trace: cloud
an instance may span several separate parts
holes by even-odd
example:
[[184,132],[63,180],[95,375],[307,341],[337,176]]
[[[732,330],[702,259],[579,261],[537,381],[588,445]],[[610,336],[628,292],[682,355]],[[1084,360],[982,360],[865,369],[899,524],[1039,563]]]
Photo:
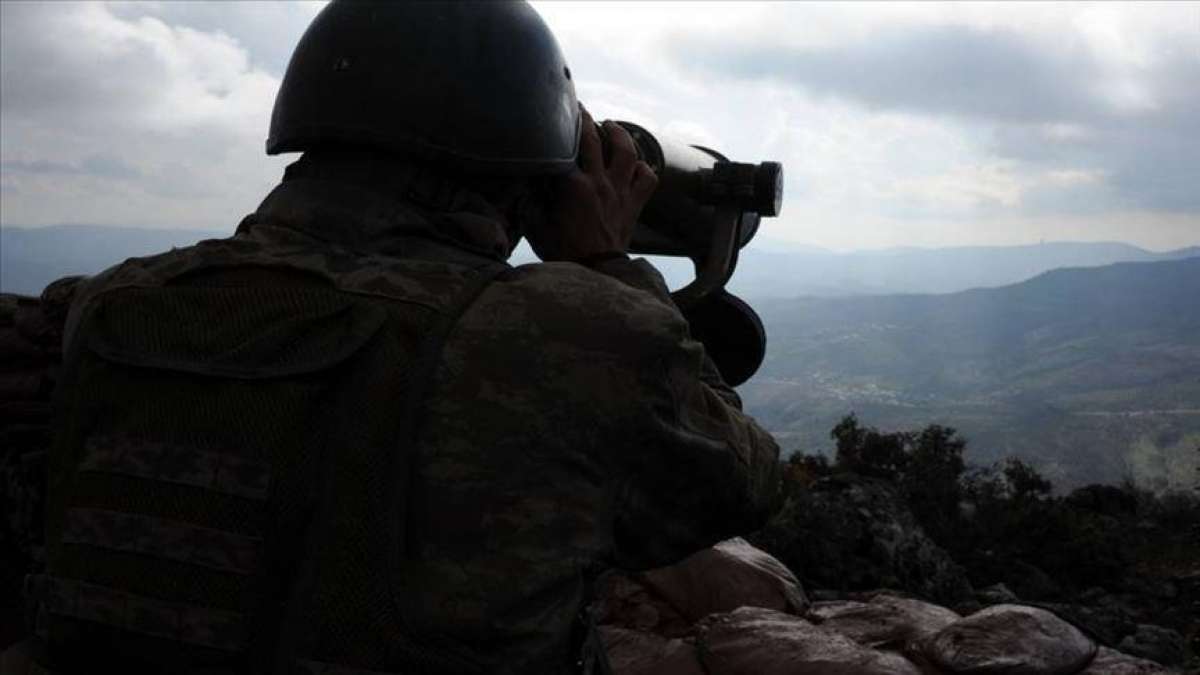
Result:
[[189,133],[199,128],[207,132],[244,134],[261,132],[262,108],[269,108],[279,79],[250,66],[248,54],[240,44],[222,32],[208,33],[166,23],[154,16],[120,18],[103,4],[56,4],[4,3],[4,28],[3,111],[10,120],[62,125],[69,131],[132,127],[154,133]]
[[874,36],[862,42],[830,47],[789,47],[770,44],[747,45],[741,42],[699,43],[694,39],[679,40],[673,48],[681,62],[734,78],[767,78],[801,86],[818,95],[829,95],[859,102],[868,107],[1015,121],[1072,119],[1085,110],[1089,99],[1071,73],[1090,67],[1083,55],[1072,52],[1045,54],[1025,36],[1013,31],[985,31],[972,28],[947,26],[912,29]]
[[142,177],[142,172],[118,158],[104,155],[90,155],[77,164],[72,164],[40,160],[23,161],[17,160],[0,162],[0,168],[6,171],[19,172],[32,174],[87,175],[105,178],[124,179],[134,179]]
[[238,0],[234,2],[214,2],[210,0],[167,0],[153,3],[138,2],[110,4],[111,10],[116,17],[136,19],[149,13],[166,24],[187,27],[200,33],[223,34],[243,48],[252,66],[278,78],[282,77],[296,41],[327,0]]
[[[222,29],[203,30],[164,19],[164,15],[209,11],[198,5],[170,2],[159,5],[83,3],[5,3],[0,3],[0,150],[4,170],[0,182],[4,224],[44,224],[86,221],[131,225],[190,227],[231,226],[261,198],[281,172],[281,161],[264,157],[263,145],[279,76],[259,66],[243,44]],[[267,6],[221,3],[221,9],[244,13]],[[285,9],[300,16],[310,10],[273,3],[275,13]]]
[[[580,97],[598,117],[626,118],[667,136],[708,145],[739,161],[780,160],[786,166],[783,217],[764,222],[763,236],[839,248],[918,244],[1020,243],[1048,239],[1112,237],[1150,246],[1195,244],[1199,234],[1200,91],[1200,4],[774,3],[549,3],[535,3],[552,28],[575,74]],[[76,222],[191,228],[232,227],[271,187],[288,160],[262,154],[273,97],[294,45],[323,2],[0,2],[0,223],[30,225]]]
[[[1044,180],[1044,176],[1080,171],[1093,178],[1086,182],[1092,200],[1116,208],[1200,213],[1200,97],[1200,64],[1200,4],[1183,7],[1135,7],[1116,12],[1087,6],[1067,21],[997,21],[978,7],[947,20],[879,24],[843,42],[808,41],[802,29],[790,32],[675,37],[669,48],[679,68],[695,77],[716,77],[728,82],[759,82],[796,89],[815,101],[842,101],[870,115],[898,113],[933,119],[974,139],[978,154],[974,167],[1006,165],[1005,171],[952,168],[936,177],[917,175],[904,180],[913,191],[941,199],[950,211],[967,203],[992,202],[997,209],[1054,209],[1054,199],[1022,200],[1026,187],[1079,189],[1085,183]],[[1036,12],[1014,7],[1007,14],[1037,19]],[[1076,202],[1066,194],[1061,203],[1064,208]],[[1175,19],[1192,31],[1171,26]]]

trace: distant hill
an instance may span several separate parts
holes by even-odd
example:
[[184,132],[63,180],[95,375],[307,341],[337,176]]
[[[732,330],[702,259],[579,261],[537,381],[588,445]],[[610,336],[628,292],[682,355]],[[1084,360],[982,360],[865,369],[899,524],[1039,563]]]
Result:
[[[757,240],[741,253],[741,262],[729,286],[733,292],[749,299],[901,293],[944,293],[1016,283],[1055,268],[1099,266],[1113,263],[1165,260],[1200,255],[1200,248],[1158,253],[1121,243],[1050,243],[1028,246],[990,247],[958,247],[934,249],[909,248],[839,253],[815,247]],[[180,231],[74,225],[38,228],[0,227],[0,290],[25,293],[37,292],[51,280],[67,274],[92,274],[128,257],[144,255],[207,238],[228,236],[233,231]],[[674,289],[691,281],[691,261],[660,257],[654,259]],[[537,260],[524,243],[513,257],[514,264]]]
[[830,449],[829,430],[842,415],[855,410],[865,423],[895,431],[937,422],[957,427],[970,438],[974,461],[985,462],[1011,453],[1030,460],[1063,487],[1094,481],[1116,482],[1126,476],[1167,481],[1174,465],[1192,465],[1200,445],[1200,256],[1174,261],[1116,264],[1097,268],[1056,270],[1017,285],[940,295],[900,295],[763,301],[755,304],[768,328],[768,355],[757,376],[741,388],[748,409],[791,449]]
[[0,290],[11,293],[38,294],[50,281],[65,276],[77,274],[93,274],[130,257],[142,256],[194,243],[199,240],[232,235],[233,226],[227,231],[171,230],[79,225],[68,225],[37,228],[0,227]]
[[[811,246],[798,246],[757,240],[741,252],[738,267],[728,286],[730,291],[746,299],[789,298],[812,296],[878,295],[897,293],[950,293],[974,288],[1003,286],[1023,281],[1050,270],[1067,267],[1095,267],[1120,262],[1146,262],[1200,256],[1200,246],[1164,252],[1152,252],[1129,244],[1110,242],[1059,242],[1020,246],[921,248],[901,248],[838,252]],[[663,273],[672,289],[678,288],[692,280],[692,264],[686,259],[654,257],[653,262]],[[515,258],[523,262],[535,260],[531,251],[519,249]]]
[[[786,450],[829,449],[828,430],[846,413],[856,410],[864,423],[893,431],[938,422],[958,427],[971,439],[972,461],[983,462],[1012,453],[1027,458],[1063,487],[1090,481],[1115,481],[1127,476],[1163,482],[1187,466],[1200,442],[1200,256],[1200,246],[1159,254],[1120,243],[1050,243],[1033,246],[906,249],[836,253],[808,246],[776,251],[747,249],[730,288],[753,301],[768,329],[768,353],[761,372],[741,389],[749,411],[779,436]],[[70,274],[93,274],[121,260],[232,233],[83,226],[27,228],[0,227],[0,291],[36,294],[51,280]],[[675,288],[691,280],[688,260],[655,259]],[[535,260],[524,244],[512,262]]]
[[839,253],[814,249],[774,252],[751,245],[742,252],[742,260],[729,288],[736,294],[751,298],[784,298],[805,295],[849,295],[903,293],[949,293],[973,288],[1002,286],[1023,281],[1050,270],[1067,267],[1094,267],[1120,262],[1144,262],[1176,259],[1200,255],[1200,247],[1157,253],[1123,243],[1101,242],[1093,243],[1058,242],[1022,246],[922,248],[905,248]]

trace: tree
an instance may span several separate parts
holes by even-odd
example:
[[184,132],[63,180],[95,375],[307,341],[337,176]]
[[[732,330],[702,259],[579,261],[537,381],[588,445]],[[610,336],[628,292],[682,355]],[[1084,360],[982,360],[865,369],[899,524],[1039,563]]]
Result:
[[789,456],[783,467],[784,485],[790,495],[792,490],[801,490],[806,489],[819,479],[832,473],[832,469],[826,456],[820,454],[810,455],[800,452],[796,452]]
[[1017,458],[1013,457],[1006,461],[1003,471],[1004,476],[1010,498],[1019,503],[1025,503],[1048,496],[1052,488],[1050,481],[1041,476],[1033,467]]
[[962,495],[960,480],[966,467],[962,457],[966,444],[966,440],[958,436],[954,428],[933,424],[920,431],[915,438],[901,482],[914,513],[935,540],[945,540],[953,536],[959,523],[959,505]]
[[838,467],[854,472],[862,463],[861,454],[862,442],[866,432],[859,427],[857,416],[853,412],[841,419],[830,432],[830,437],[836,441],[836,447],[835,462]]
[[905,472],[909,463],[909,447],[912,442],[912,433],[903,432],[881,433],[873,427],[860,427],[856,416],[852,413],[840,421],[831,432],[831,437],[835,439],[837,447],[836,464],[839,469],[876,477],[895,480]]

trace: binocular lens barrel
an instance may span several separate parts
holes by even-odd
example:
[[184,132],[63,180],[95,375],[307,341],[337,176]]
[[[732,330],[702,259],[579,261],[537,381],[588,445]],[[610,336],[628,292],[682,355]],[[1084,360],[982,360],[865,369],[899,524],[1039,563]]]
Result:
[[782,166],[779,162],[768,161],[757,164],[733,162],[717,151],[698,145],[687,145],[667,139],[658,139],[644,128],[629,122],[617,121],[631,135],[637,148],[639,159],[646,161],[662,180],[664,174],[683,173],[698,174],[690,186],[693,198],[704,204],[736,203],[764,217],[778,216],[782,203],[783,181]]
[[644,208],[629,250],[640,253],[694,257],[707,249],[719,206],[726,210],[731,207],[742,212],[741,248],[756,234],[760,217],[777,217],[782,204],[783,186],[782,166],[779,162],[744,163],[731,161],[719,152],[702,146],[684,144],[665,138],[656,137],[644,128],[633,123],[617,121],[634,139],[639,159],[646,162],[657,174],[659,182],[655,193]]

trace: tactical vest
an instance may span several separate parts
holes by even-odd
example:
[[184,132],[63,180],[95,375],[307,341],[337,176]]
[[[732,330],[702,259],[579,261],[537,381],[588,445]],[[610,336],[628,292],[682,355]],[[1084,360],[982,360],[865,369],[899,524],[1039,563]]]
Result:
[[482,670],[453,641],[404,622],[400,564],[412,547],[406,540],[406,489],[413,471],[422,405],[447,334],[460,314],[507,265],[481,260],[472,265],[380,257],[299,243],[287,247],[234,237],[127,263],[99,277],[82,298],[64,365],[60,432],[50,457],[46,574],[29,578],[44,666],[61,673],[107,671],[161,673],[360,673],[373,672],[466,673]]

